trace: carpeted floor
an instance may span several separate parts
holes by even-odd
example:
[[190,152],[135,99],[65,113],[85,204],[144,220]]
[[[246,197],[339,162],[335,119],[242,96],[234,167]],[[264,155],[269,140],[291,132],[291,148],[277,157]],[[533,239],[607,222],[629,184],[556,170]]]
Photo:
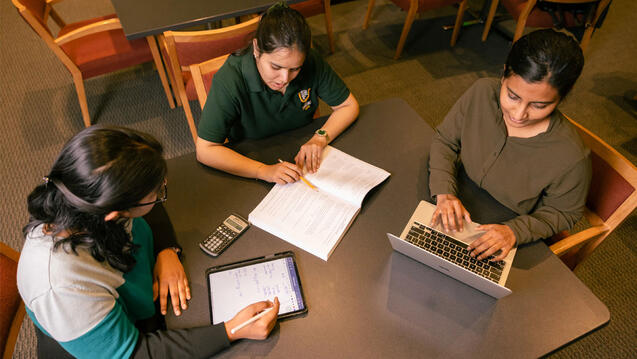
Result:
[[[378,0],[368,31],[361,28],[368,1],[358,0],[333,5],[333,18],[337,52],[328,54],[322,15],[309,19],[314,35],[315,46],[343,78],[362,105],[391,97],[402,97],[432,126],[438,125],[456,100],[478,77],[499,76],[510,42],[503,34],[493,30],[485,44],[480,41],[482,24],[463,28],[457,46],[449,48],[450,31],[444,31],[440,26],[453,23],[455,7],[433,11],[414,23],[402,59],[395,61],[391,59],[406,15],[386,0]],[[0,142],[1,163],[0,168],[0,226],[2,241],[17,249],[22,245],[21,228],[27,221],[25,197],[47,171],[64,142],[84,127],[71,76],[44,43],[18,15],[10,1],[1,1],[0,6],[0,115],[6,132]],[[562,111],[593,131],[633,162],[637,164],[637,104],[632,99],[637,92],[637,41],[637,29],[631,24],[637,11],[637,2],[630,0],[614,0],[604,25],[594,36],[587,51],[584,72],[572,93],[561,105]],[[637,358],[637,313],[634,305],[637,301],[637,287],[634,275],[637,265],[637,241],[633,238],[637,228],[637,217],[634,212],[593,254],[576,269],[576,274],[610,308],[611,320],[609,324],[550,355],[559,358],[599,357],[604,358]],[[169,158],[195,150],[181,108],[172,110],[168,107],[160,82],[150,64],[86,81],[89,110],[94,122],[127,126],[152,133],[164,143]],[[109,0],[90,1],[68,0],[55,6],[68,22],[113,12]],[[35,358],[33,324],[26,318],[16,347],[15,358]],[[503,33],[510,32],[515,23],[506,20],[501,26]],[[470,0],[470,6],[478,10],[484,0]],[[322,114],[330,110],[322,103]],[[193,102],[195,118],[199,115]]]

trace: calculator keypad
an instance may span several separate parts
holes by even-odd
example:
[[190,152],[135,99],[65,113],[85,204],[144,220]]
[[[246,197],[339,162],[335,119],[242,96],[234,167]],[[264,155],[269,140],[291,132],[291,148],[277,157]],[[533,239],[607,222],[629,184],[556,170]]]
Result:
[[207,253],[213,256],[218,256],[222,251],[226,249],[229,245],[239,234],[225,225],[226,224],[221,224],[218,228],[209,235],[205,240],[200,243],[200,247]]

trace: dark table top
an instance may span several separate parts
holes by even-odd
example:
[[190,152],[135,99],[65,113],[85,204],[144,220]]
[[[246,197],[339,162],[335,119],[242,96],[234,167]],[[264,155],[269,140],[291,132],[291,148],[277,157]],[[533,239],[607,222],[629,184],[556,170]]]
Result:
[[[385,232],[400,233],[419,201],[428,197],[427,182],[427,156],[433,131],[402,99],[392,99],[362,107],[358,121],[332,143],[334,147],[390,172],[391,177],[368,194],[356,219],[327,262],[301,250],[255,227],[250,228],[218,258],[208,257],[198,247],[198,243],[232,211],[247,217],[273,185],[259,181],[232,176],[200,165],[192,154],[169,160],[170,199],[166,205],[184,250],[184,265],[190,278],[193,298],[187,311],[180,317],[169,314],[166,319],[170,328],[185,328],[209,324],[208,296],[204,271],[209,267],[288,250],[294,250],[309,310],[306,316],[281,322],[266,341],[240,341],[221,353],[220,357],[247,356],[291,357],[302,353],[307,357],[396,357],[504,357],[529,358],[545,355],[609,321],[609,311],[572,272],[541,242],[519,248],[507,284],[514,294],[497,300],[392,250]],[[289,160],[322,123],[316,122],[309,126],[259,141],[245,141],[236,148],[248,156],[273,163],[280,157]],[[480,214],[473,211],[472,218],[480,218]]]
[[[182,29],[186,27],[217,21],[225,19],[264,11],[273,4],[275,0],[153,0],[111,0],[122,25],[126,38],[131,40],[151,35],[157,35],[165,31]],[[284,0],[288,3],[297,3],[305,0]]]

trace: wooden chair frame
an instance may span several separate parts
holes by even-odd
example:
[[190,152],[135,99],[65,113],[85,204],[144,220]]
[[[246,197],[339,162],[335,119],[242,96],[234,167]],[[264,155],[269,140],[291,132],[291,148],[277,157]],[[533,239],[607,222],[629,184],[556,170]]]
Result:
[[[11,359],[13,354],[14,349],[23,320],[26,313],[24,304],[22,300],[20,300],[20,303],[16,312],[13,318],[8,334],[5,348],[2,354],[2,359]],[[20,254],[4,243],[0,242],[0,254],[4,255],[17,263],[19,259]]]
[[163,34],[161,42],[167,53],[170,63],[169,78],[176,92],[177,103],[182,106],[186,117],[193,140],[196,144],[197,136],[197,130],[187,96],[185,86],[183,72],[190,72],[190,67],[180,65],[176,47],[178,43],[187,43],[206,42],[214,40],[220,40],[236,36],[247,31],[253,31],[257,28],[260,17],[256,17],[245,22],[239,24],[218,29],[199,31],[168,31]]
[[190,65],[189,67],[200,106],[202,111],[207,100],[207,96],[208,92],[205,87],[203,75],[209,73],[213,71],[217,71],[223,65],[227,59],[229,55],[225,55],[201,63]]
[[[409,32],[418,12],[418,0],[410,0],[410,4],[405,22],[397,47],[394,57],[396,61],[401,55]],[[463,17],[467,4],[467,0],[462,0],[459,4],[459,8],[457,13],[450,44],[451,47],[455,46],[462,24]],[[368,6],[364,21],[363,29],[367,29],[371,18],[372,11],[375,4],[375,0],[369,0]]]
[[[32,15],[30,11],[17,0],[11,0],[20,14],[26,21],[45,42],[49,48],[60,60],[72,75],[85,126],[89,127],[91,124],[90,114],[88,108],[82,74],[80,70],[61,48],[60,46],[71,41],[93,34],[100,32],[113,30],[122,28],[118,18],[98,22],[81,27],[60,37],[54,38],[48,28],[46,28]],[[167,99],[171,109],[175,106],[166,77],[164,68],[154,37],[150,36],[146,38]],[[43,22],[46,23],[48,16],[61,28],[67,25],[51,5],[55,4],[64,0],[47,0]]]
[[595,250],[599,244],[609,236],[637,207],[637,167],[600,138],[573,120],[567,117],[577,129],[585,145],[619,174],[635,189],[611,215],[604,221],[597,214],[586,208],[584,214],[592,227],[566,237],[550,245],[550,249],[564,260],[567,265],[572,269]]
[[[596,25],[605,9],[607,8],[611,0],[598,0],[596,9],[592,21],[587,22],[585,31],[580,44],[583,51],[586,50],[591,38]],[[522,36],[528,17],[537,4],[537,0],[528,0],[525,7],[517,20],[516,28],[513,40],[514,43],[516,41]],[[491,3],[482,36],[482,42],[486,41],[495,16],[496,11],[499,4],[499,0],[491,0]],[[572,4],[590,3],[597,2],[594,0],[546,0],[553,3]]]

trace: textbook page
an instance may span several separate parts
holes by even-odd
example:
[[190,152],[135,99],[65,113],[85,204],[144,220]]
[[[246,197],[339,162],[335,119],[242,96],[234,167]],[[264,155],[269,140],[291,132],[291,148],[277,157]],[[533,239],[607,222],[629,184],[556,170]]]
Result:
[[277,184],[251,213],[248,218],[250,223],[318,257],[326,261],[329,257],[358,212],[360,207],[332,195],[325,191],[314,191],[300,180],[292,184],[281,185]]
[[389,176],[389,172],[364,162],[328,145],[323,151],[321,165],[316,173],[303,176],[319,190],[314,190],[302,181],[284,185],[276,185],[248,217],[250,222],[260,228],[322,259],[327,260],[359,212],[365,195]]
[[348,201],[356,206],[360,207],[365,196],[369,191],[387,178],[391,173],[358,159],[339,150],[327,145],[322,154],[322,158],[319,169],[316,173],[307,173],[303,176],[321,191],[326,191],[337,197]]

